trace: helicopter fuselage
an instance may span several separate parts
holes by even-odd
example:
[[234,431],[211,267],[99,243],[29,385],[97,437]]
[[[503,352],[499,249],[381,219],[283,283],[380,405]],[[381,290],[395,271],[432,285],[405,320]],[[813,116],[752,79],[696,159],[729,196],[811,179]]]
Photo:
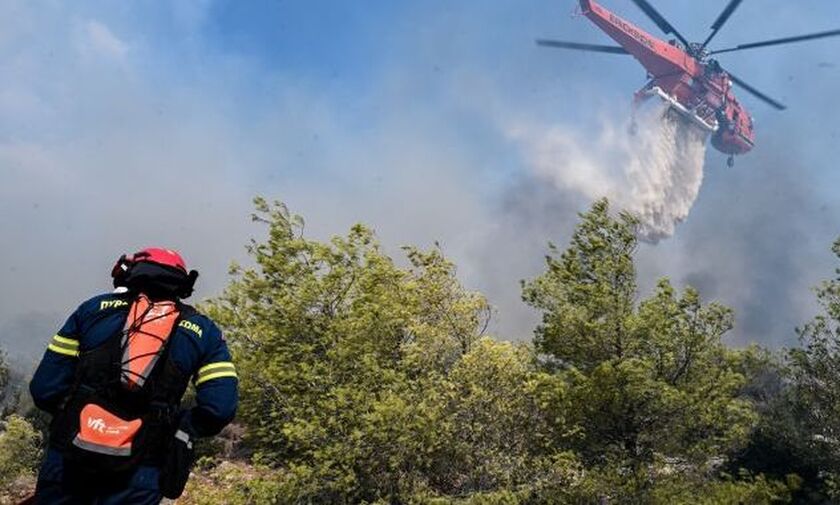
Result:
[[657,96],[670,104],[674,110],[712,135],[712,145],[724,154],[739,155],[750,151],[754,145],[753,121],[747,111],[736,98],[732,90],[732,82],[728,75],[715,60],[708,59],[702,50],[697,48],[683,48],[677,41],[665,41],[653,36],[630,22],[623,19],[592,0],[580,0],[581,12],[644,66],[650,78],[646,86],[635,94],[635,101],[642,101]]

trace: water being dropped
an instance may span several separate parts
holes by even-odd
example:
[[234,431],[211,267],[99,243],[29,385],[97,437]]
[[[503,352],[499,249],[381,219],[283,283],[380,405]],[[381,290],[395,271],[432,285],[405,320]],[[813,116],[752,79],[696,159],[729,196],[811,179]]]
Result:
[[639,125],[637,145],[629,144],[627,151],[627,166],[625,176],[629,192],[615,199],[617,204],[637,215],[640,221],[640,234],[643,239],[654,242],[673,235],[676,225],[686,219],[697,197],[703,178],[703,169],[707,133],[669,108],[658,106],[645,111]]
[[671,236],[677,224],[686,219],[697,197],[702,182],[707,133],[660,102],[651,99],[637,114],[637,127],[634,134],[628,133],[627,122],[623,120],[605,119],[597,131],[588,131],[563,125],[518,126],[509,130],[510,136],[522,144],[527,160],[537,176],[565,191],[574,191],[592,199],[607,197],[615,207],[629,211],[638,217],[640,239],[652,242]]

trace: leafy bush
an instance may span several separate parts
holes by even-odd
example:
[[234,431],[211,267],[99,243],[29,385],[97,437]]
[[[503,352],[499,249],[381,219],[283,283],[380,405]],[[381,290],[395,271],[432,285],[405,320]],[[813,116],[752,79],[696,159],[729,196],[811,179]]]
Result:
[[743,446],[756,424],[755,403],[746,396],[748,351],[729,350],[721,341],[733,322],[732,311],[718,304],[703,304],[694,289],[679,293],[664,279],[651,296],[638,303],[633,254],[637,244],[631,215],[611,216],[605,200],[584,215],[566,251],[552,247],[545,273],[524,284],[524,300],[544,314],[533,346],[495,341],[483,335],[491,313],[487,300],[458,283],[455,267],[437,250],[406,249],[405,267],[384,254],[370,229],[357,224],[347,234],[324,243],[305,238],[303,220],[280,205],[258,200],[254,219],[267,227],[267,240],[251,242],[252,268],[233,267],[234,278],[224,294],[204,307],[226,332],[240,372],[242,400],[239,418],[255,463],[206,467],[191,485],[187,503],[385,503],[440,504],[692,503],[692,496],[704,496],[708,503],[772,503],[789,501],[797,480],[780,481],[737,471],[734,478],[720,474],[729,455]]
[[34,473],[41,456],[41,447],[42,435],[36,430],[24,419],[16,415],[11,415],[2,424],[2,432],[0,432],[0,482],[10,483],[20,477]]

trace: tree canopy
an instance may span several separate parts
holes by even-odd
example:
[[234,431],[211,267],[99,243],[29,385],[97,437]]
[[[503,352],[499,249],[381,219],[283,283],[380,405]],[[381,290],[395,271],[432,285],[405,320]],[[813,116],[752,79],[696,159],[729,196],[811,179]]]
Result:
[[[197,504],[698,504],[828,503],[840,499],[840,378],[840,271],[816,291],[822,312],[798,330],[802,346],[782,352],[726,346],[725,340],[735,321],[730,308],[703,300],[696,290],[661,279],[650,293],[639,293],[635,267],[636,221],[629,213],[613,213],[604,199],[583,214],[565,248],[550,244],[542,273],[522,283],[522,298],[541,316],[532,342],[509,342],[487,333],[493,312],[488,299],[460,284],[455,266],[439,248],[405,247],[396,259],[385,253],[372,230],[362,224],[326,241],[307,238],[303,219],[280,204],[257,199],[253,218],[266,233],[248,245],[249,262],[231,267],[232,280],[224,292],[201,306],[224,330],[239,370],[242,402],[237,421],[223,444],[207,445],[181,504]],[[27,419],[7,413],[0,430],[0,479],[31,478],[43,438]],[[8,381],[7,368],[0,362],[0,398]],[[36,427],[43,424],[32,412],[23,412]]]
[[323,242],[305,237],[303,219],[280,204],[257,199],[254,220],[266,226],[267,240],[250,243],[251,265],[232,267],[234,278],[225,293],[204,307],[227,333],[241,372],[243,399],[239,419],[244,424],[253,458],[269,472],[256,480],[269,483],[279,503],[405,503],[409,502],[588,503],[601,500],[629,503],[679,501],[701,491],[711,496],[763,496],[761,503],[784,498],[790,491],[788,485],[746,473],[724,474],[726,455],[745,444],[757,418],[752,402],[743,396],[745,353],[725,347],[721,339],[733,325],[732,311],[716,303],[704,304],[693,288],[679,292],[664,278],[650,297],[639,300],[634,263],[636,221],[628,214],[611,215],[607,201],[599,201],[583,215],[565,251],[550,245],[544,273],[523,284],[523,300],[543,315],[532,346],[490,339],[486,334],[491,310],[486,298],[461,286],[454,265],[437,249],[404,248],[405,260],[396,261],[384,253],[370,228],[357,224],[345,235]]

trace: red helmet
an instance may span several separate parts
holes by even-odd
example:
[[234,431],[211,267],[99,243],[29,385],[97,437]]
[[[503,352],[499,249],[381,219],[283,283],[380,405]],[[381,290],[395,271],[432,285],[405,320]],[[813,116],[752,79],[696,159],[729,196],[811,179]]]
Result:
[[192,292],[194,284],[198,276],[198,271],[188,271],[184,260],[178,252],[170,249],[152,247],[144,249],[132,255],[124,255],[120,257],[112,270],[112,276],[115,287],[124,287],[162,291],[184,298],[189,297]]
[[134,263],[145,262],[150,262],[180,269],[186,274],[187,270],[185,262],[181,255],[176,251],[170,249],[150,247],[152,248],[146,248],[134,254],[128,259]]

